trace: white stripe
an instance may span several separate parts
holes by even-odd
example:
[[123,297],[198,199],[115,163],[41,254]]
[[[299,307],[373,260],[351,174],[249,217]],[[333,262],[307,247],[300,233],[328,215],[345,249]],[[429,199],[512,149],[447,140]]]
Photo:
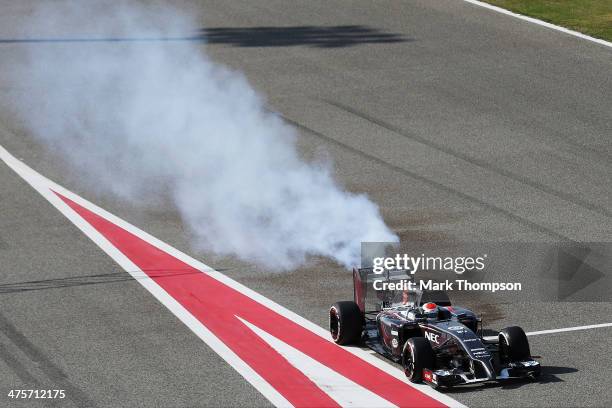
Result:
[[[525,332],[527,336],[533,336],[545,334],[550,334],[566,332],[573,331],[593,329],[607,327],[612,327],[612,323],[603,323],[601,324],[597,324],[582,326],[554,329],[545,330],[529,332]],[[490,341],[497,340],[498,336],[484,336],[483,338]]]
[[[292,406],[289,402],[258,374],[226,346],[193,316],[151,279],[142,279],[143,272],[96,230],[50,190],[54,190],[85,208],[185,263],[203,272],[323,338],[331,342],[333,341],[328,331],[243,285],[134,226],[48,179],[11,155],[4,147],[0,145],[0,158],[61,212],[125,270],[128,272],[215,351],[276,406]],[[344,349],[356,356],[416,389],[450,407],[464,407],[466,406],[424,384],[416,384],[409,382],[402,370],[362,349],[351,347]]]
[[612,43],[602,39],[595,38],[585,34],[537,19],[516,13],[500,7],[476,0],[463,0],[463,1],[507,15],[542,26],[558,31],[586,40],[608,47],[612,47]]
[[[278,407],[292,407],[293,405],[229,348],[178,302],[163,289],[153,279],[142,279],[144,272],[114,246],[101,234],[82,218],[54,193],[50,189],[67,196],[80,204],[86,201],[60,186],[47,179],[11,155],[0,144],[0,158],[73,223],[88,237],[113,259],[120,266],[133,277],[201,339],[273,404]],[[82,206],[93,211],[94,206],[90,203]]]
[[601,323],[603,324],[598,324],[582,326],[573,327],[538,331],[525,333],[529,336],[533,336],[545,334],[558,333],[571,331],[584,330],[599,328],[608,327],[612,327],[612,323]]
[[376,394],[341,375],[312,358],[249,322],[237,316],[235,317],[240,320],[287,360],[291,364],[303,373],[342,407],[395,407],[397,406],[382,398]]

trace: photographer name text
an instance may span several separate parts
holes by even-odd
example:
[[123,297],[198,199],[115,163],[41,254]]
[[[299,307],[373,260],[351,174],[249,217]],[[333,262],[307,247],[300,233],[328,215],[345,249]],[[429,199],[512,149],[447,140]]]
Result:
[[396,291],[400,290],[413,291],[417,290],[438,291],[451,291],[455,290],[462,291],[485,291],[489,292],[506,291],[522,291],[522,284],[519,282],[470,282],[466,280],[458,280],[438,282],[431,280],[421,280],[417,282],[406,280],[401,280],[394,282],[390,282],[382,280],[374,280],[372,283],[374,289],[378,291]]

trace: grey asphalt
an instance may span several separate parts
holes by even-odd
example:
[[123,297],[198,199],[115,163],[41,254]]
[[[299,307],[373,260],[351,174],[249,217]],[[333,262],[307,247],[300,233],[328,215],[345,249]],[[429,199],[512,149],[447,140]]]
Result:
[[[202,47],[213,60],[240,70],[267,99],[269,107],[298,128],[301,153],[308,159],[325,150],[333,160],[338,181],[351,191],[367,193],[380,207],[386,222],[406,241],[612,241],[611,205],[612,49],[458,1],[354,2],[206,1],[176,4],[196,14],[210,44]],[[214,406],[267,406],[265,399],[59,213],[6,166],[0,168],[0,406],[42,406],[42,402],[11,401],[6,395],[11,388],[64,388],[69,398],[49,404],[58,406],[187,407]],[[41,173],[170,244],[190,254],[318,324],[325,326],[327,305],[351,295],[350,275],[336,265],[320,258],[291,273],[273,274],[255,265],[192,251],[186,231],[173,208],[144,209],[109,198],[80,183],[77,175],[24,131],[20,122],[6,113],[9,102],[0,96],[0,144]],[[535,336],[530,339],[533,353],[541,355],[545,373],[538,383],[473,388],[451,392],[452,397],[469,406],[612,406],[612,369],[609,361],[612,327],[594,330]],[[487,310],[488,325],[495,328],[518,323],[528,331],[611,322],[612,302],[543,302],[535,297],[493,305],[487,299],[461,299],[473,308]],[[33,2],[0,1],[0,94],[12,88],[27,90],[27,84],[6,82],[2,73],[18,67],[21,43],[20,21],[27,18]],[[67,27],[59,27],[57,34],[79,37]]]

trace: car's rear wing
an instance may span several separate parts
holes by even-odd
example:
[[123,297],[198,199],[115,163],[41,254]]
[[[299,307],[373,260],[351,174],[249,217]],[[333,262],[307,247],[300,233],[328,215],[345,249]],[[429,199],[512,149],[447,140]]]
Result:
[[353,268],[353,275],[354,297],[354,301],[358,306],[362,313],[365,313],[365,302],[366,288],[367,280],[362,279],[360,269],[356,268]]
[[[390,289],[383,284],[396,283],[401,281],[413,283],[414,279],[410,272],[405,270],[386,270],[381,273],[374,273],[373,268],[353,268],[354,301],[362,312],[377,311],[390,306],[395,303],[401,302],[403,292],[408,290],[399,288]],[[410,290],[410,301],[419,305],[422,291],[418,290]]]

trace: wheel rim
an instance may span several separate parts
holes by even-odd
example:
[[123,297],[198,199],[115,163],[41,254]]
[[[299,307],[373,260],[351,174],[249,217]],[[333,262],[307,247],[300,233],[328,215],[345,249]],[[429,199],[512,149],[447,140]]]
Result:
[[405,375],[410,378],[411,378],[414,372],[414,362],[412,358],[411,352],[409,352],[404,358],[404,365]]
[[333,308],[331,309],[330,310],[330,331],[331,335],[334,340],[337,340],[338,338],[340,327],[339,318],[338,320],[337,311]]

